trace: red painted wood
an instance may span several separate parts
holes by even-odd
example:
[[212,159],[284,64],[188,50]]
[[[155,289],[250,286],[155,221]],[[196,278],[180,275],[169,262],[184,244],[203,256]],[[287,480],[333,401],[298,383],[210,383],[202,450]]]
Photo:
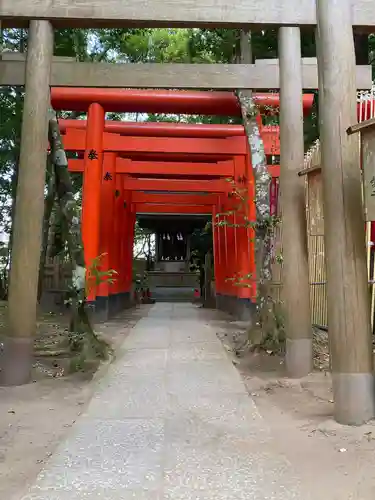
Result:
[[[92,102],[99,102],[108,112],[119,112],[165,113],[215,115],[226,116],[240,116],[240,109],[238,100],[233,92],[188,91],[168,90],[145,90],[125,89],[53,87],[51,91],[51,101],[54,108],[58,110],[85,111]],[[279,94],[273,93],[254,93],[254,99],[260,108],[270,107],[278,108],[280,104]],[[310,111],[314,98],[313,94],[304,94],[303,99],[304,112]]]
[[268,168],[270,173],[273,178],[279,178],[280,174],[280,165],[269,165]]
[[125,189],[132,191],[159,191],[182,192],[188,192],[227,193],[232,190],[231,184],[224,179],[214,180],[201,180],[197,181],[179,180],[141,179],[130,179],[126,182]]
[[[231,160],[220,162],[203,163],[199,162],[140,162],[118,157],[116,165],[116,173],[136,175],[166,175],[170,177],[179,176],[194,176],[199,177],[203,176],[222,177],[233,177],[234,173],[234,166]],[[79,159],[69,159],[69,170],[73,172],[83,172],[84,164],[83,160]]]
[[153,214],[212,214],[212,205],[184,205],[164,204],[154,204],[140,203],[135,205],[136,213]]
[[[105,153],[103,159],[101,190],[101,203],[100,226],[100,254],[102,255],[101,262],[101,272],[107,272],[110,268],[112,245],[111,241],[113,237],[114,200],[115,201],[114,193],[116,188],[115,176],[116,158],[116,153]],[[107,280],[103,280],[98,287],[97,292],[97,296],[108,297],[109,293],[109,284]]]
[[[233,279],[237,274],[237,265],[238,263],[236,257],[236,243],[234,223],[234,215],[235,214],[231,213],[226,216],[227,224],[225,227],[226,257],[226,286],[227,294],[233,296],[237,295],[238,290]],[[224,211],[232,211],[234,205],[232,200],[226,200],[224,207]]]
[[110,267],[117,272],[116,281],[110,287],[110,293],[115,294],[120,292],[121,285],[119,276],[121,272],[121,247],[120,245],[121,235],[123,231],[122,224],[122,218],[123,206],[121,196],[123,185],[122,176],[116,174],[115,179],[115,191],[113,192],[114,200],[113,232],[111,254]]
[[[132,207],[131,201],[132,197],[132,193],[129,191],[124,191],[124,215],[125,221],[124,225],[122,229],[123,233],[123,240],[121,258],[123,262],[123,269],[124,271],[122,287],[122,292],[130,292],[130,285],[132,281],[132,270],[133,266],[132,255],[132,244],[134,229],[134,220],[133,215],[131,211]],[[123,178],[123,184],[127,181]]]
[[[212,124],[197,124],[181,123],[159,122],[124,122],[112,120],[106,120],[105,125],[105,131],[128,136],[165,137],[202,138],[224,138],[234,136],[245,136],[243,125]],[[82,130],[86,128],[87,122],[83,120],[64,119],[59,121],[59,125],[61,133],[65,133],[68,128],[76,128]]]
[[204,163],[200,162],[150,162],[134,161],[129,159],[119,158],[117,164],[117,172],[121,173],[125,173],[133,175],[165,175],[170,177],[187,176],[194,176],[198,177],[205,176],[233,177],[234,173],[234,166],[231,160],[219,162]]
[[[243,137],[218,138],[174,138],[173,140],[165,137],[123,137],[119,135],[105,132],[103,138],[103,147],[105,151],[144,153],[151,152],[155,153],[172,154],[181,153],[193,155],[196,154],[218,154],[230,156],[235,155],[246,154],[246,142]],[[70,151],[79,151],[84,149],[86,134],[85,130],[72,129],[68,129],[65,135],[62,137],[65,150]]]
[[139,203],[140,204],[146,203],[178,205],[215,205],[218,201],[218,196],[213,194],[204,195],[202,194],[183,194],[185,193],[176,194],[168,193],[158,194],[139,192],[132,192],[132,200],[135,204]]
[[[198,176],[208,176],[231,177],[235,174],[232,160],[211,163],[197,162],[156,162],[152,161],[148,162],[141,162],[118,157],[116,167],[116,173],[139,174],[169,175],[174,176],[181,175]],[[84,167],[84,163],[82,159],[69,159],[69,170],[72,172],[83,172]],[[279,177],[280,171],[280,165],[269,165],[269,170],[272,177]]]
[[[242,125],[224,125],[172,123],[144,122],[123,122],[107,120],[105,123],[105,131],[111,133],[119,134],[123,136],[163,137],[204,138],[223,138],[237,136],[245,137],[245,133]],[[264,143],[266,154],[280,154],[279,126],[262,126],[261,132]],[[65,134],[68,129],[73,129],[86,130],[87,121],[82,120],[59,120],[60,131]]]
[[214,259],[215,283],[216,293],[220,295],[223,294],[223,274],[225,265],[224,261],[222,240],[223,228],[218,225],[219,220],[221,219],[217,216],[221,213],[220,200],[218,205],[214,207],[213,212],[212,224],[213,232]]
[[[237,249],[237,279],[245,286],[237,286],[237,297],[245,299],[252,299],[252,288],[248,288],[252,281],[244,278],[251,274],[254,270],[254,259],[250,252],[250,233],[246,226],[247,205],[246,198],[245,200],[237,202],[237,209],[235,213],[235,222],[238,226],[235,230]],[[246,160],[241,156],[235,158],[235,166],[236,178],[245,176],[246,178],[248,175],[248,166]]]
[[[228,156],[232,154],[243,154],[247,146],[247,140],[244,134],[225,137],[215,136],[211,137],[205,136],[194,138],[190,136],[183,137],[179,136],[158,135],[152,136],[144,134],[126,135],[120,135],[120,133],[114,133],[116,127],[111,127],[109,132],[106,128],[104,139],[104,149],[122,152],[141,153],[171,153],[172,144],[167,151],[160,150],[160,144],[163,145],[167,140],[170,143],[176,141],[178,145],[184,146],[184,143],[178,143],[179,140],[185,141],[185,146],[183,151],[178,151],[179,153],[198,154],[220,154]],[[263,127],[261,133],[264,145],[266,155],[280,155],[280,148],[279,127]],[[85,131],[85,127],[79,127],[77,126],[66,128],[63,138],[65,149],[75,151],[79,151],[83,148],[82,143]],[[217,143],[211,143],[212,147],[220,144],[229,148],[233,146],[237,148],[242,148],[242,151],[237,149],[234,153],[230,148],[228,151],[220,149],[207,152],[206,148],[209,143],[205,142],[199,143],[202,139],[207,141],[211,139],[220,141]],[[186,145],[198,140],[198,144],[203,144],[205,149],[197,152],[195,147],[193,150],[186,151]],[[144,139],[136,143],[129,141],[129,139]],[[155,143],[155,150],[153,146],[153,140],[160,141]],[[144,144],[151,146],[146,150]],[[76,124],[81,123],[77,119]]]
[[[105,113],[101,105],[94,103],[89,108],[87,133],[84,138],[83,147],[85,151],[84,164],[83,196],[82,205],[82,234],[84,249],[86,266],[89,270],[94,260],[99,256],[99,245],[100,215],[101,207],[100,202],[102,173],[103,151],[103,137]],[[96,293],[95,287],[92,287],[88,295],[88,301],[95,301]]]
[[125,205],[127,197],[126,192],[123,188],[125,180],[124,176],[120,176],[120,189],[119,200],[120,198],[119,206],[120,204],[119,213],[119,227],[118,238],[117,243],[119,248],[118,249],[119,262],[118,269],[118,284],[117,293],[123,293],[126,289],[126,280],[128,269],[127,270],[128,264],[126,258],[126,249],[128,242],[130,229],[129,225],[128,216],[128,210]]

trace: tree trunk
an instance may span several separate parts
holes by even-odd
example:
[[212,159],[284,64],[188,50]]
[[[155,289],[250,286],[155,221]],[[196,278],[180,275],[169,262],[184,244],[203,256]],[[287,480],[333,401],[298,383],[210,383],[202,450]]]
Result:
[[42,247],[41,252],[39,271],[38,289],[38,293],[37,298],[39,304],[40,302],[43,290],[43,286],[46,260],[48,247],[50,227],[51,223],[50,221],[55,198],[55,179],[53,166],[50,155],[49,155],[47,159],[47,194],[45,198],[44,218],[43,225]]
[[[243,123],[248,142],[251,155],[252,172],[254,177],[255,193],[256,221],[247,221],[254,227],[255,237],[255,255],[257,290],[257,308],[256,320],[250,333],[251,339],[257,343],[264,343],[267,338],[277,342],[278,335],[273,300],[271,296],[272,233],[273,227],[270,211],[270,189],[271,177],[268,170],[267,160],[257,120],[259,111],[253,99],[251,90],[238,90],[237,95],[241,109]],[[252,58],[250,40],[250,34],[243,31],[241,38],[241,63],[250,63]]]

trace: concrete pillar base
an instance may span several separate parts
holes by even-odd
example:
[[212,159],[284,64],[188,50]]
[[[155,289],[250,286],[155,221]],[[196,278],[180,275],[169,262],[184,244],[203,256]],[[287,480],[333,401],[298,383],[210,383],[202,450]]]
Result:
[[313,362],[312,339],[286,339],[286,356],[285,360],[287,373],[288,377],[293,378],[301,378],[308,375],[313,370]]
[[109,316],[109,297],[107,296],[97,296],[95,302],[95,320],[99,322],[104,322],[108,320]]
[[238,298],[237,297],[235,304],[236,310],[235,308],[235,313],[236,317],[242,321],[247,321],[251,322],[253,320],[254,316],[255,309],[255,305],[250,299]]
[[20,337],[0,337],[0,385],[5,386],[16,386],[25,384],[30,382],[33,359],[33,353],[34,337],[18,338]]
[[344,425],[361,425],[371,420],[375,416],[374,397],[375,393],[374,376],[370,373],[332,373],[333,391],[335,404],[334,407],[334,417],[337,422]]
[[132,306],[131,296],[130,292],[121,292],[121,293],[109,295],[108,297],[104,296],[100,296],[95,299],[97,300],[87,303],[90,316],[95,322],[103,322],[115,316],[125,309],[126,309]]
[[254,317],[255,305],[250,299],[239,298],[234,296],[216,294],[216,308],[232,315],[237,319],[241,321],[247,321],[251,322],[252,318]]
[[122,293],[114,294],[109,296],[109,317],[113,317],[119,313],[123,310],[128,308],[132,306],[131,296],[131,292],[120,292]]

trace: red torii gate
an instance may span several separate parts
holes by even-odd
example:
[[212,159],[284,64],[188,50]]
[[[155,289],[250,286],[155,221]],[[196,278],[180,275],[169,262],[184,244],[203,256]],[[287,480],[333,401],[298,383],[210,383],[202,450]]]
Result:
[[[52,103],[57,109],[88,110],[88,121],[60,120],[65,150],[84,152],[84,159],[69,160],[69,170],[84,172],[82,225],[86,260],[88,264],[101,253],[107,254],[103,262],[103,269],[114,268],[120,273],[115,285],[102,284],[88,299],[99,302],[108,300],[109,296],[121,297],[130,292],[132,281],[132,256],[136,213],[212,213],[214,218],[219,213],[232,207],[234,202],[227,194],[234,189],[227,177],[235,180],[246,179],[246,187],[249,191],[249,218],[254,217],[253,190],[247,142],[243,127],[235,125],[206,125],[105,122],[104,111],[129,111],[209,113],[237,115],[240,111],[234,94],[204,92],[126,91],[95,89],[68,89],[54,88],[52,92]],[[246,288],[236,287],[226,278],[254,273],[255,269],[251,229],[224,226],[213,228],[216,289],[218,294],[250,299],[254,296],[255,287]],[[263,127],[259,121],[267,155],[279,155],[279,127]],[[261,94],[255,97],[261,106],[278,105],[278,94]],[[312,103],[312,96],[304,96],[304,110],[308,110]],[[273,174],[278,176],[278,166],[273,166]],[[237,214],[237,224],[243,215]]]
[[[235,173],[234,160],[202,163],[184,162],[141,162],[117,157],[115,168],[116,174],[151,175],[168,175],[169,180],[156,179],[128,178],[123,188],[129,191],[171,190],[169,191],[229,192],[232,188],[228,182],[223,180],[215,181],[213,177],[234,177]],[[234,157],[247,155],[247,141],[242,128],[242,137],[231,142],[220,139],[203,140],[203,146],[195,138],[194,143],[194,152],[203,150],[208,155],[230,155]],[[134,149],[140,149],[139,141],[132,141],[133,137],[111,137],[112,134],[104,133],[103,150],[114,149],[119,153],[134,154]],[[83,150],[85,145],[83,131],[78,130],[81,126],[70,129],[63,120],[61,127],[65,133],[64,140],[64,145],[67,150]],[[186,139],[175,139],[174,144],[169,141],[164,141],[163,150],[167,159],[169,151],[173,154],[192,150],[191,140],[186,143]],[[279,154],[278,127],[272,127],[272,133],[275,138],[268,132],[269,141],[266,145],[266,153]],[[84,159],[77,159],[69,162],[70,171],[84,171]],[[209,180],[200,180],[198,184],[193,180],[181,182],[172,178],[184,175],[197,178],[203,176],[213,178]],[[153,150],[153,138],[149,137],[148,142],[143,141],[142,150]],[[273,174],[278,176],[278,166],[272,166]],[[163,202],[169,203],[169,196],[165,193]],[[105,128],[110,129],[113,122],[106,122]],[[95,222],[90,217],[90,226],[95,228]],[[132,132],[136,131],[136,124],[131,124]],[[173,128],[168,123],[166,134]],[[198,213],[197,209],[192,209],[190,213]],[[209,127],[205,126],[205,133],[209,131]],[[173,213],[171,207],[166,213]],[[87,162],[88,166],[91,170],[91,163]],[[163,213],[160,207],[157,213]],[[156,149],[160,149],[160,141]],[[194,158],[194,154],[190,154],[190,158]],[[188,213],[188,209],[184,209],[184,213]],[[182,144],[179,149],[178,143]],[[166,148],[165,145],[173,147]],[[137,212],[139,207],[135,206]],[[117,129],[121,128],[118,124]]]
[[[109,186],[115,174],[167,174],[169,179],[146,179],[124,176],[123,183],[119,190],[130,191],[131,211],[136,213],[185,214],[211,214],[219,210],[220,196],[209,196],[185,195],[185,199],[168,193],[159,194],[157,200],[149,191],[192,192],[207,192],[228,193],[233,189],[232,185],[222,177],[235,177],[236,170],[238,175],[242,164],[242,170],[248,163],[247,148],[236,151],[243,155],[235,155],[233,159],[222,162],[201,163],[187,162],[176,164],[172,162],[158,162],[156,171],[152,172],[154,163],[148,163],[146,173],[144,169],[146,162],[139,162],[117,157],[112,153],[112,160],[116,164],[108,166],[111,153],[105,152],[101,184],[102,210],[100,215],[101,226],[112,223],[113,215],[113,188],[107,190],[105,184]],[[248,247],[249,236],[247,230],[241,234],[238,228],[235,235],[232,234],[233,230],[225,227],[220,238],[216,240],[217,291],[226,294],[233,293],[250,299],[254,292],[248,288],[242,289],[236,288],[225,280],[232,275],[233,266],[229,269],[229,260],[226,256],[228,250],[221,247],[221,253],[218,247],[223,245],[223,239],[231,238],[235,247],[243,250],[236,252],[243,256],[242,266],[248,265],[250,269],[236,269],[237,274],[249,274],[253,265],[253,260]],[[123,279],[118,281],[119,293],[131,286],[131,275],[127,269],[131,264],[129,247],[122,252],[119,262],[118,253],[114,252],[113,259],[109,258],[108,266],[121,270],[120,274]],[[74,159],[69,161],[69,171],[84,172],[84,159]],[[212,177],[205,180],[200,179],[198,184],[196,180],[177,179],[182,175],[180,171],[181,167],[185,167],[185,174],[196,178],[203,175]],[[71,137],[70,142],[64,137],[66,149],[84,148]],[[101,240],[102,250],[107,252],[111,242],[107,242],[108,249],[102,248],[105,243],[106,235],[110,234],[110,228],[101,230]],[[97,298],[103,299],[109,292],[108,287],[104,284],[99,287]],[[91,233],[99,226],[90,218]],[[220,199],[229,209],[227,195]],[[143,190],[143,199],[133,198],[137,191],[139,196]],[[223,276],[219,276],[222,269],[228,268]],[[126,238],[132,247],[132,237]],[[202,172],[202,166],[211,170]],[[128,225],[127,230],[132,231],[132,227]],[[218,227],[218,237],[221,232]],[[226,262],[224,267],[224,257]]]
[[[123,140],[120,138],[127,137],[128,141],[137,138],[143,138],[136,141],[137,149],[142,149],[142,144],[149,144],[144,138],[155,138],[155,145],[162,144],[167,139],[174,138],[177,144],[192,143],[194,139],[201,139],[203,144],[208,140],[221,139],[232,139],[233,144],[240,146],[246,145],[246,139],[244,130],[242,126],[234,125],[211,125],[199,124],[193,125],[189,124],[169,123],[150,123],[146,122],[142,123],[121,122],[106,120],[104,127],[105,134],[109,133],[112,135],[106,135],[108,144],[105,147],[109,149],[123,148]],[[81,120],[60,120],[60,129],[63,134],[68,134],[70,140],[84,140],[87,125],[87,121]],[[261,126],[264,145],[267,154],[273,154],[280,149],[279,126]],[[131,151],[131,146],[129,145],[127,150]],[[78,129],[82,133],[77,133]]]

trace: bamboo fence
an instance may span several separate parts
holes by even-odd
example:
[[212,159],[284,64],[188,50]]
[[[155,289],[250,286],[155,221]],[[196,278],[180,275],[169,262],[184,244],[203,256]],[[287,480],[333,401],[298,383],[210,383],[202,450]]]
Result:
[[[306,216],[306,224],[309,268],[309,278],[312,324],[324,327],[328,327],[327,313],[326,269],[325,264],[324,229],[324,217],[321,167],[321,155],[319,139],[305,155],[304,168],[300,174],[304,175],[305,182]],[[371,234],[371,223],[366,223],[366,241],[369,291],[371,299],[371,312],[372,330],[374,327],[375,301],[375,271],[373,245]],[[358,93],[359,113],[359,122],[375,117],[375,85],[370,91]],[[282,299],[282,266],[275,261],[273,275],[275,299]],[[282,229],[280,226],[275,233],[275,248],[282,251],[281,239],[282,235]]]

